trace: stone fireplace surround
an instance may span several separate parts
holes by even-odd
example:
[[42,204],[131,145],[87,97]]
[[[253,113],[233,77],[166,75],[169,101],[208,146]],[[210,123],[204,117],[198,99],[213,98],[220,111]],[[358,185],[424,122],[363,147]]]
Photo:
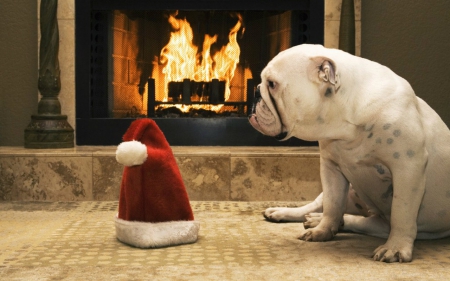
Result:
[[[313,200],[321,191],[319,172],[319,155],[317,147],[179,147],[172,147],[191,200],[271,201]],[[122,168],[115,160],[115,146],[78,146],[73,149],[47,150],[36,150],[17,147],[0,147],[0,201],[79,201],[92,200],[109,201],[118,199]],[[62,108],[62,113],[68,115],[69,124],[75,126],[75,31],[74,0],[59,0],[58,19],[60,35],[60,51],[59,55],[62,88],[59,97]],[[324,46],[338,48],[340,5],[340,0],[325,0],[325,17]],[[360,14],[361,0],[355,0],[356,31],[356,53],[360,54]]]
[[[120,114],[130,114],[130,108],[135,107],[135,113],[146,109],[142,102],[146,98],[147,91],[140,92],[146,83],[144,77],[150,74],[155,80],[155,94],[160,93],[159,82],[162,77],[162,69],[155,65],[153,60],[159,53],[168,40],[164,16],[157,11],[178,9],[189,10],[178,18],[186,17],[194,29],[194,40],[196,45],[201,46],[202,42],[196,40],[196,35],[201,38],[205,27],[216,34],[226,33],[223,25],[227,20],[219,15],[222,9],[243,11],[245,26],[245,35],[239,39],[241,61],[237,66],[234,78],[231,82],[232,96],[230,101],[244,101],[249,109],[252,103],[254,83],[259,83],[259,77],[253,77],[252,82],[244,86],[246,79],[239,74],[245,72],[242,67],[248,63],[248,69],[257,76],[269,59],[279,51],[291,46],[306,42],[314,44],[323,44],[324,16],[324,1],[296,0],[282,0],[278,3],[271,0],[261,0],[256,7],[254,2],[246,0],[209,0],[205,1],[195,0],[188,1],[170,0],[159,2],[150,2],[143,0],[118,1],[102,0],[81,0],[76,2],[75,8],[76,72],[76,141],[78,145],[116,145],[131,122],[132,118],[121,118]],[[164,117],[155,117],[154,119],[165,135],[170,145],[193,146],[309,146],[314,144],[293,138],[285,142],[279,142],[272,138],[264,136],[252,128],[244,114],[239,117],[188,118]],[[125,18],[112,11],[122,9],[137,10]],[[293,12],[275,15],[264,14],[264,10],[280,10],[293,10]],[[208,11],[217,9],[217,13],[211,14]],[[149,101],[148,108],[155,107]],[[113,22],[119,25],[113,27]]]

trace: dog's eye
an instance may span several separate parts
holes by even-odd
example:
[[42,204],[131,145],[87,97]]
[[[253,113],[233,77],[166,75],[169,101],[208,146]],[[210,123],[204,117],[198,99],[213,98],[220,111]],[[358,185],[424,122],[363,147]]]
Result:
[[274,89],[276,84],[276,83],[272,81],[268,81],[268,84],[269,88]]

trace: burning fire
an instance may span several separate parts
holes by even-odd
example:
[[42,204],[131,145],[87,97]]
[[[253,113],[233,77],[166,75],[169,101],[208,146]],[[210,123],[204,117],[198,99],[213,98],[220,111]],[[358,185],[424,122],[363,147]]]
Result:
[[211,45],[217,41],[217,35],[211,36],[206,34],[203,43],[201,55],[198,51],[198,47],[192,43],[193,39],[193,32],[189,22],[185,19],[179,19],[175,17],[177,15],[171,15],[168,20],[174,30],[171,34],[170,39],[167,45],[162,48],[160,55],[160,61],[164,66],[162,72],[164,76],[164,96],[163,101],[168,101],[168,82],[180,82],[184,79],[188,79],[199,82],[209,82],[213,79],[217,79],[225,82],[225,101],[229,99],[230,95],[230,85],[236,69],[236,67],[239,62],[240,48],[237,42],[237,35],[242,25],[242,18],[238,14],[238,21],[235,26],[231,29],[228,36],[230,42],[214,54],[211,54]]

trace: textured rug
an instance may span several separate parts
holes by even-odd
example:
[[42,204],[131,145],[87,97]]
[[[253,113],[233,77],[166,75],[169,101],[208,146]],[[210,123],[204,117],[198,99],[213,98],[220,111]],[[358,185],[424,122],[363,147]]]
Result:
[[370,257],[373,250],[385,240],[367,236],[340,232],[331,242],[311,243],[301,241],[295,238],[302,226],[298,223],[275,224],[264,220],[260,213],[268,206],[299,206],[302,202],[191,202],[197,220],[201,222],[199,240],[193,244],[167,248],[142,250],[122,244],[115,238],[114,219],[118,202],[56,202],[50,203],[28,202],[2,202],[0,208],[0,280],[352,280],[414,280],[444,280],[450,277],[450,239],[427,241],[416,241],[413,263],[403,264],[386,264],[372,261]]

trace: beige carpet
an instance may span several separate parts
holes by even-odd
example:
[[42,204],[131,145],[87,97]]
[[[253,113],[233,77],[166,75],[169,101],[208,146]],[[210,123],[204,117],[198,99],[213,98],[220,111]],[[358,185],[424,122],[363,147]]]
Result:
[[275,205],[294,206],[302,203],[270,202],[191,202],[196,216],[201,223],[200,237],[197,243],[160,249],[143,250],[127,246],[115,240],[114,217],[118,202],[82,202],[48,203],[2,202],[0,208],[0,280],[446,280],[450,279],[450,239],[416,242],[413,262],[405,264],[387,264],[371,261],[370,254],[384,240],[356,234],[339,233],[333,241],[322,243],[309,243],[297,240],[296,236],[302,225],[297,223],[277,224],[266,222],[260,214],[266,207]]

